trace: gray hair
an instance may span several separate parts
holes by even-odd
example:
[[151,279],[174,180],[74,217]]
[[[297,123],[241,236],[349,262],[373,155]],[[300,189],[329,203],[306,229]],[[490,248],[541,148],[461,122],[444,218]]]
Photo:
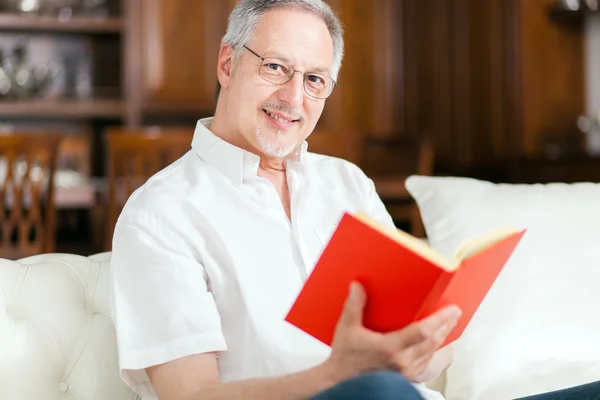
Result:
[[[336,13],[331,9],[329,5],[322,0],[241,0],[236,6],[229,16],[229,21],[226,34],[222,38],[221,45],[229,44],[236,50],[235,57],[238,60],[243,50],[243,45],[251,41],[253,35],[256,27],[266,13],[272,9],[286,7],[294,7],[300,10],[312,13],[321,18],[326,25],[333,41],[334,54],[334,58],[332,66],[332,76],[336,81],[341,66],[344,54],[344,48],[343,27]],[[217,87],[216,98],[218,98],[220,90],[220,84],[217,79]]]

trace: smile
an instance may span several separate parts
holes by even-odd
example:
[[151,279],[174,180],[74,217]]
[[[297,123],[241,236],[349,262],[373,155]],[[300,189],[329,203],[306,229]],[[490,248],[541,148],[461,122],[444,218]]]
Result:
[[298,119],[286,119],[280,116],[274,114],[268,111],[263,109],[264,112],[269,116],[279,122],[284,123],[290,123],[298,121]]

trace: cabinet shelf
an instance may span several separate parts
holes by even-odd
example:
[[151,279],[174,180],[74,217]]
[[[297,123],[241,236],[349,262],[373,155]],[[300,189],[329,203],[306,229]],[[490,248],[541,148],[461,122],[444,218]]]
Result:
[[103,118],[123,118],[125,111],[125,104],[120,100],[97,99],[93,100],[59,100],[55,101],[45,100],[17,101],[0,101],[0,118],[59,118],[80,119]]
[[66,21],[59,21],[57,17],[39,16],[23,16],[16,14],[4,13],[0,13],[0,31],[26,31],[49,32],[74,33],[119,33],[123,30],[124,24],[122,18],[111,18],[101,19],[89,17],[75,17]]

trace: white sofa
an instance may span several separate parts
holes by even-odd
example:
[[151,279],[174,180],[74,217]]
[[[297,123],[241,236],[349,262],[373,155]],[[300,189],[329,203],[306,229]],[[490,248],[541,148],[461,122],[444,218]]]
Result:
[[7,400],[135,400],[139,398],[121,381],[118,370],[115,332],[109,313],[109,253],[104,253],[89,257],[66,254],[48,254],[26,258],[16,262],[0,259],[0,399]]
[[[600,255],[600,184],[560,185],[497,185],[467,179],[412,177],[406,186],[418,202],[431,245],[448,256],[461,242],[475,234],[506,224],[528,228],[526,236],[473,319],[463,337],[457,342],[454,362],[442,379],[434,384],[450,400],[504,400],[600,380]],[[0,259],[0,400],[134,400],[138,397],[126,387],[119,377],[114,329],[109,314],[109,253],[87,257],[65,254],[39,255],[14,262]]]
[[114,328],[109,313],[109,267],[110,253],[103,253],[89,257],[67,254],[46,254],[13,261],[0,259],[0,400],[134,400],[139,399],[122,381],[118,373],[117,352]]

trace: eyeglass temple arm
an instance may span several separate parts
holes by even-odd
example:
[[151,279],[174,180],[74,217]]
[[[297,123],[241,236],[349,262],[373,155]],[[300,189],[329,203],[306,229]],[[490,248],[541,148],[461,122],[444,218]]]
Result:
[[242,46],[246,49],[261,60],[262,61],[263,61],[266,59],[255,52],[245,45]]

